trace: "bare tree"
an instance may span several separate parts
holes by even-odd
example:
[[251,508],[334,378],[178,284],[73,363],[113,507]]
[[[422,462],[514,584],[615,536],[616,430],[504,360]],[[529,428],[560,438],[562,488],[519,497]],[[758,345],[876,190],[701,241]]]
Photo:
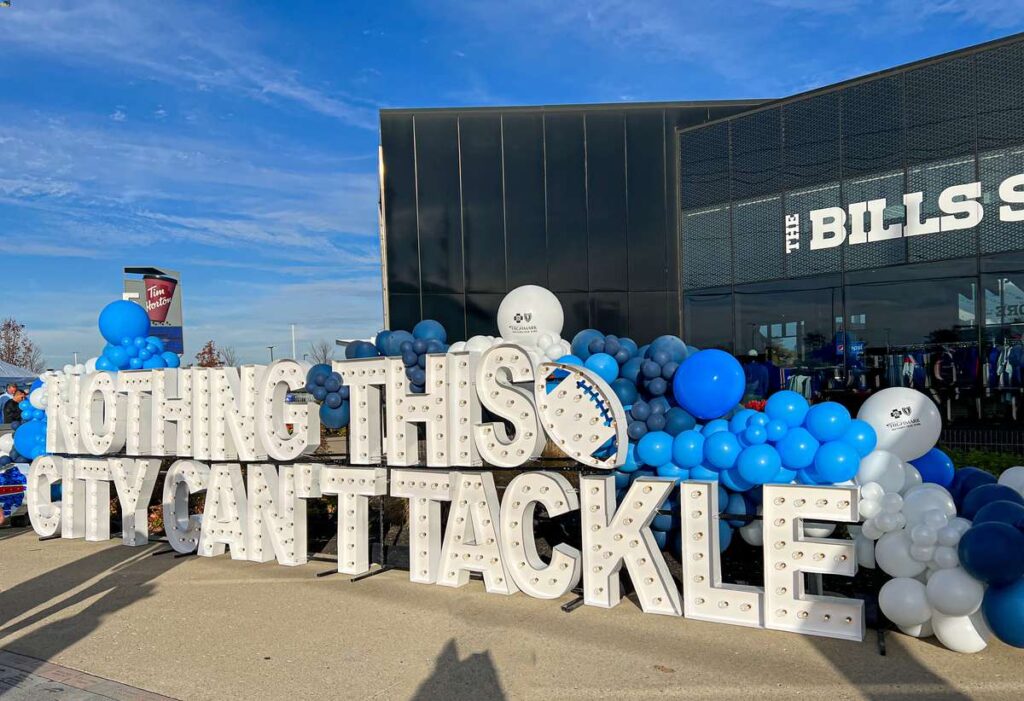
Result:
[[225,367],[238,367],[238,357],[234,348],[230,346],[226,346],[219,350],[219,357]]
[[6,318],[0,324],[0,359],[17,366],[25,368],[37,373],[42,372],[45,367],[41,350],[28,336],[25,332],[25,326],[12,318]]
[[314,364],[330,364],[333,359],[333,354],[335,346],[324,340],[320,340],[310,344],[309,357]]

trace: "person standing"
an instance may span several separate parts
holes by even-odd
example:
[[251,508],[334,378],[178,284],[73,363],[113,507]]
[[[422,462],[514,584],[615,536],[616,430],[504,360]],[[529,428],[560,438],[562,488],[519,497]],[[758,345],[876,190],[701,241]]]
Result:
[[8,424],[20,421],[22,413],[19,405],[21,401],[26,398],[26,394],[24,390],[20,389],[15,389],[12,398],[3,404],[2,413],[2,423]]

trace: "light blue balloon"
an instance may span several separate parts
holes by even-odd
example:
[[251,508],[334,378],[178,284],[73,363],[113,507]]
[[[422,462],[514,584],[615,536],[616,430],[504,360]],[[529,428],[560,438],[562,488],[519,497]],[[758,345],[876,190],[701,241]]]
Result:
[[117,300],[107,305],[101,312],[98,319],[99,329],[103,338],[112,344],[119,344],[124,337],[132,338],[148,335],[150,328],[150,321],[144,308],[133,302],[125,300]]
[[741,452],[737,461],[737,468],[741,477],[752,484],[763,484],[774,478],[782,466],[781,459],[775,448],[766,444],[748,446]]
[[180,367],[180,357],[175,353],[168,351],[164,351],[161,355],[165,363],[167,368],[176,368]]
[[[853,419],[848,428],[842,437],[842,440],[853,446],[860,456],[864,457],[874,450],[877,444],[877,434],[871,425],[860,419]],[[951,483],[952,477],[952,472],[950,472],[949,478]],[[942,486],[949,486],[948,483]]]
[[594,372],[608,383],[610,383],[618,377],[619,371],[619,365],[612,356],[605,353],[595,353],[587,358],[584,364],[586,368]]
[[718,481],[721,475],[717,472],[709,469],[703,465],[699,465],[689,469],[689,479],[700,481]]
[[745,408],[733,415],[733,416],[729,421],[729,430],[736,434],[742,433],[747,427],[749,422],[757,412],[751,409]]
[[665,477],[674,479],[676,484],[683,480],[689,479],[689,471],[670,462],[658,467],[656,471],[659,477]]
[[159,337],[153,336],[147,336],[145,340],[146,340],[147,346],[152,346],[157,350],[152,352],[158,352],[162,353],[165,349],[164,343]]
[[707,423],[701,430],[702,433],[706,438],[715,433],[722,431],[729,431],[729,421],[724,419],[716,419]]
[[128,367],[129,359],[127,352],[122,346],[113,346],[105,355],[112,365],[120,369]]
[[844,482],[851,479],[856,475],[860,461],[860,457],[854,447],[843,441],[836,440],[823,443],[815,454],[814,464],[815,474],[825,483],[834,483]]
[[802,395],[790,390],[784,390],[775,393],[766,401],[765,412],[769,418],[783,421],[788,427],[796,427],[802,425],[809,408],[808,402]]
[[705,437],[697,430],[687,430],[678,434],[673,440],[672,460],[678,466],[689,469],[698,466],[703,462]]
[[643,463],[638,458],[636,453],[637,445],[636,443],[630,442],[627,449],[624,464],[616,468],[623,473],[632,473],[639,469]]
[[143,362],[143,369],[156,369],[165,368],[166,364],[161,355],[154,355]]
[[784,421],[777,419],[771,419],[765,426],[766,435],[769,442],[775,443],[782,439],[786,434],[789,427]]
[[669,463],[672,458],[673,438],[663,431],[650,431],[640,439],[637,449],[637,455],[645,464],[656,467]]
[[804,421],[806,429],[820,442],[836,441],[842,438],[850,426],[852,421],[848,409],[835,402],[825,402],[812,406],[808,411]]
[[814,458],[820,444],[809,431],[801,427],[790,428],[786,435],[775,445],[784,464],[788,469],[801,470],[809,467],[814,463]]
[[565,364],[576,365],[583,365],[583,360],[577,356],[571,354],[567,354],[559,358],[557,362]]
[[732,468],[736,463],[741,451],[740,443],[735,435],[726,431],[721,431],[706,437],[704,448],[705,466],[721,470]]

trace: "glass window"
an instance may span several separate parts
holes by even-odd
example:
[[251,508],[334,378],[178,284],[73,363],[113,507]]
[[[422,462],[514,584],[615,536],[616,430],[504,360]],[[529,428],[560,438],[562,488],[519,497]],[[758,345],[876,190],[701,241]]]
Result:
[[762,361],[771,364],[771,369],[803,366],[812,367],[834,366],[842,363],[842,355],[837,356],[833,344],[836,334],[835,317],[841,314],[841,289],[839,277],[831,277],[736,287],[736,325],[737,351],[740,356],[760,356]]
[[[903,169],[847,180],[844,184],[844,207],[849,211],[850,202],[866,202],[883,198],[887,205],[883,222],[886,227],[895,223],[905,224],[905,211],[902,205],[905,179]],[[866,242],[846,247],[846,270],[852,270],[906,263],[906,242],[903,237]],[[870,215],[865,215],[864,227],[866,232],[871,229]],[[851,222],[847,221],[847,229],[850,230]]]
[[696,293],[685,295],[684,322],[684,339],[687,344],[703,349],[718,348],[733,353],[733,309],[732,294],[726,291]]
[[985,326],[1021,325],[1019,331],[1024,332],[1024,270],[1016,273],[987,274],[982,276],[982,284],[985,296],[984,304],[985,308]]
[[[947,187],[976,182],[974,155],[940,162],[930,163],[910,168],[908,172],[908,192],[923,192],[923,203],[921,209],[922,222],[927,218],[944,216],[939,207],[939,197]],[[906,237],[909,261],[939,260],[974,254],[977,248],[976,240],[977,228],[947,230],[943,225],[943,230],[937,233]]]
[[921,344],[976,340],[975,320],[976,278],[951,278],[945,279],[851,285],[846,288],[846,312],[851,321],[855,318],[859,321],[858,335],[871,348],[882,349]]

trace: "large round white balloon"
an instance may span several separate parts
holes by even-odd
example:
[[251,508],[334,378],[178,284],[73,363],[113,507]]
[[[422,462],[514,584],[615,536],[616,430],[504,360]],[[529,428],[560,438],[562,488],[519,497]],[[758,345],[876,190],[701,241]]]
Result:
[[858,485],[863,485],[874,482],[878,484],[888,493],[898,492],[903,488],[905,481],[904,463],[893,453],[881,450],[875,450],[862,458],[855,479]]
[[0,455],[8,455],[14,444],[13,433],[7,433],[9,434],[0,435]]
[[877,449],[892,452],[903,460],[913,460],[922,456],[935,446],[941,431],[941,416],[934,402],[926,395],[910,388],[894,387],[879,391],[866,399],[857,416],[871,425],[877,434]]
[[562,307],[556,296],[547,289],[534,285],[526,285],[517,288],[508,293],[500,303],[497,316],[498,329],[504,340],[535,348],[542,333],[560,337],[564,322],[564,315]]
[[885,533],[878,541],[875,548],[875,557],[878,567],[891,576],[904,578],[916,576],[926,570],[926,564],[913,558],[910,551],[912,544],[910,536],[903,530]]
[[985,648],[992,634],[984,620],[982,613],[978,611],[968,616],[948,616],[936,610],[931,620],[935,635],[943,645],[954,651],[964,653],[974,653],[979,652]]
[[1024,466],[1015,466],[1009,468],[1002,473],[998,479],[998,483],[1010,487],[1019,493],[1024,497]]
[[976,612],[981,605],[984,594],[984,587],[980,582],[972,577],[962,568],[958,567],[950,569],[941,569],[937,571],[929,578],[926,589],[928,601],[936,610],[948,616],[966,616]]
[[929,621],[932,616],[932,611],[927,598],[925,585],[914,578],[900,577],[887,581],[879,591],[879,605],[883,613],[894,623],[901,627],[905,626],[910,627],[920,625]]

